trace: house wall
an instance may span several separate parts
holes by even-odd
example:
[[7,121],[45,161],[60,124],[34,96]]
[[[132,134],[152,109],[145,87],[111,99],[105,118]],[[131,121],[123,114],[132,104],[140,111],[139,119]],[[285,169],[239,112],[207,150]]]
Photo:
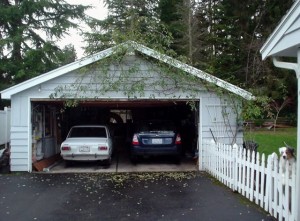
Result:
[[[212,132],[219,142],[232,143],[232,138],[226,137],[231,135],[227,128],[236,129],[236,119],[231,109],[231,114],[228,120],[230,127],[226,126],[222,117],[222,108],[224,105],[227,109],[231,106],[225,103],[223,98],[220,99],[215,93],[207,91],[203,86],[188,84],[184,81],[176,82],[163,73],[159,71],[155,65],[134,56],[129,56],[123,62],[110,66],[107,77],[117,79],[120,74],[126,73],[130,74],[124,84],[133,84],[142,81],[146,82],[146,86],[144,89],[145,94],[133,94],[138,98],[149,99],[149,97],[159,99],[183,99],[192,98],[200,101],[199,121],[199,141],[200,145],[203,138],[212,139]],[[75,89],[71,86],[79,81],[82,86],[86,86],[85,91],[72,90],[68,91],[70,98],[74,96],[95,99],[128,99],[128,95],[124,94],[124,91],[117,91],[113,89],[108,89],[104,94],[100,90],[96,91],[95,89],[102,87],[104,80],[95,79],[95,76],[88,72],[84,74],[80,71],[74,71],[41,84],[14,95],[11,99],[12,110],[11,114],[12,118],[11,137],[11,171],[31,171],[31,135],[31,104],[30,100],[35,98],[48,99],[50,95],[54,93],[56,88],[60,85],[66,88]],[[152,83],[161,78],[165,79],[164,83],[168,87],[162,87]],[[197,93],[194,90],[188,91],[182,89],[182,84],[189,88],[197,87]],[[90,70],[98,76],[101,75],[101,71],[95,67]],[[133,67],[138,70],[138,74],[134,74],[130,71]],[[239,142],[243,133],[238,133]],[[129,70],[129,72],[124,72],[124,70]],[[83,76],[78,79],[78,75]],[[175,87],[176,83],[180,86]]]
[[207,93],[202,96],[200,100],[201,104],[201,110],[202,130],[202,135],[203,139],[214,139],[217,143],[231,144],[235,144],[242,145],[243,139],[243,133],[241,125],[242,125],[241,119],[238,118],[238,107],[225,96],[221,97],[217,96],[213,93]]
[[[74,71],[37,86],[36,87],[21,93],[26,94],[29,96],[49,98],[50,94],[53,94],[58,85],[63,85],[59,90],[63,89],[64,97],[74,98],[75,97],[104,99],[109,98],[129,98],[127,97],[134,98],[134,96],[147,99],[148,98],[179,98],[186,99],[187,97],[191,97],[191,93],[198,96],[196,92],[187,93],[184,89],[187,88],[196,90],[201,92],[206,90],[205,87],[202,87],[192,81],[188,82],[182,78],[174,80],[158,67],[148,61],[145,61],[140,58],[133,56],[129,56],[120,63],[110,65],[108,73],[104,74],[101,68],[96,67],[92,67],[89,71],[81,70]],[[124,94],[122,87],[131,88],[137,88],[145,83],[142,94],[138,93],[134,95]],[[121,75],[122,77],[122,85],[117,92],[115,86]],[[80,88],[74,87],[74,84],[78,85],[78,81],[81,86]],[[58,91],[57,98],[58,98],[63,94]],[[115,81],[115,85],[108,86],[108,84],[112,84]],[[138,72],[138,75],[135,74],[134,71]],[[165,86],[161,86],[162,83]]]
[[11,144],[10,142],[11,148],[11,152],[10,157],[11,159],[10,163],[11,167],[11,171],[29,171],[29,153],[30,149],[29,142],[29,136],[30,132],[29,128],[30,126],[28,118],[29,118],[29,100],[27,96],[22,96],[22,94],[14,95],[11,100]]

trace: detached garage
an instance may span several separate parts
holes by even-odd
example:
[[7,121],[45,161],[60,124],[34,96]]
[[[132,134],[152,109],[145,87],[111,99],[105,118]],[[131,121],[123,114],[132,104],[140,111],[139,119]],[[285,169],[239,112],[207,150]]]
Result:
[[213,139],[218,142],[243,144],[242,122],[240,118],[241,98],[250,100],[254,97],[248,92],[227,82],[135,42],[129,41],[74,62],[9,88],[1,92],[2,99],[11,99],[11,171],[33,171],[32,165],[39,160],[52,157],[59,154],[59,147],[71,126],[82,124],[105,124],[110,126],[115,143],[120,147],[127,146],[130,142],[134,124],[144,119],[166,119],[174,121],[182,132],[182,137],[185,152],[197,151],[201,145],[203,138]]

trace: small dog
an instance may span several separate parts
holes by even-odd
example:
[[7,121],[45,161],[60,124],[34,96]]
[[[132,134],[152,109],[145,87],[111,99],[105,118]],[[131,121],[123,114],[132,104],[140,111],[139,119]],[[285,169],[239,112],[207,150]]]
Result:
[[[288,178],[290,179],[292,176],[292,170],[293,166],[296,162],[295,152],[294,148],[291,147],[285,143],[285,147],[280,147],[279,150],[280,156],[279,163],[283,173],[282,174],[282,180],[281,180],[283,187],[283,195],[285,195],[285,191],[288,191],[289,193],[289,197],[288,202],[289,202],[288,206],[288,210],[291,210],[291,197],[292,191],[291,187],[285,187],[285,178],[286,170],[288,170]],[[289,168],[286,168],[287,167]]]
[[296,162],[295,152],[294,148],[293,148],[289,146],[285,143],[286,146],[284,147],[280,147],[279,149],[280,157],[279,162],[281,165],[283,173],[285,173],[286,169],[286,161],[288,161],[288,165],[289,177],[291,177],[292,169],[293,164]]

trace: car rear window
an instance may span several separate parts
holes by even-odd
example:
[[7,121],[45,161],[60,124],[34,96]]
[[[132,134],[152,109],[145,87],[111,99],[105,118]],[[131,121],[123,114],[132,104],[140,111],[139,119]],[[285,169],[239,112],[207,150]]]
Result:
[[74,127],[76,128],[72,128],[71,133],[70,131],[69,137],[73,138],[80,137],[97,137],[106,138],[107,136],[105,128],[101,127]]
[[174,131],[176,128],[173,122],[169,121],[147,121],[145,122],[140,122],[140,124],[138,126],[138,131],[142,132],[149,131]]

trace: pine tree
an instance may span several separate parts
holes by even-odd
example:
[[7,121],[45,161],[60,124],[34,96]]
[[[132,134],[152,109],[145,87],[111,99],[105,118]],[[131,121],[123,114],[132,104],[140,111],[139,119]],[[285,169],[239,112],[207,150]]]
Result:
[[57,46],[56,42],[66,34],[69,28],[78,28],[76,21],[88,19],[83,12],[89,7],[78,5],[72,5],[68,4],[64,1],[50,0],[1,0],[0,5],[0,75],[1,83],[0,87],[6,87],[9,85],[23,81],[50,70],[64,63],[68,57],[64,56],[64,51]]
[[85,33],[85,38],[88,43],[86,49],[86,53],[89,54],[99,51],[128,40],[132,40],[153,48],[159,50],[166,50],[169,48],[171,41],[171,37],[167,30],[161,22],[158,15],[158,0],[125,0],[121,1],[111,0],[104,0],[108,9],[108,17],[102,21],[94,21],[89,23],[92,31],[89,33]]

